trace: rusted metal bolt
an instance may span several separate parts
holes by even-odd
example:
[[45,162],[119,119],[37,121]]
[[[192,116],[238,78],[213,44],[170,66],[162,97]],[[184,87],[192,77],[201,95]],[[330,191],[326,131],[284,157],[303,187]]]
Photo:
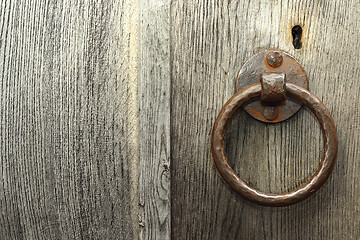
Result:
[[279,112],[277,108],[276,107],[268,106],[269,107],[265,107],[263,114],[266,119],[270,121],[273,121],[279,114]]
[[270,66],[275,68],[279,67],[282,63],[283,61],[283,57],[280,52],[276,51],[271,51],[267,56],[267,62]]

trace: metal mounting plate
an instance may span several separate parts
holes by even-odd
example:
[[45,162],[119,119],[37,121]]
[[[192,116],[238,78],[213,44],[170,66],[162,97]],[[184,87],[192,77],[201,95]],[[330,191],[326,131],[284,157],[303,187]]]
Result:
[[[246,61],[238,73],[236,80],[236,91],[258,82],[259,82],[262,74],[266,72],[284,73],[286,76],[286,82],[292,83],[308,89],[308,79],[305,71],[301,65],[291,56],[287,53],[276,50],[274,50],[282,54],[283,59],[282,64],[278,67],[271,67],[267,62],[267,56],[272,50],[267,50],[256,54]],[[243,106],[246,112],[256,119],[268,123],[275,123],[283,121],[291,117],[301,108],[302,104],[291,99],[287,99],[282,103],[271,110],[274,111],[278,114],[274,119],[268,120],[264,115],[264,110],[266,114],[269,110],[269,107],[264,105],[260,100],[249,103]]]

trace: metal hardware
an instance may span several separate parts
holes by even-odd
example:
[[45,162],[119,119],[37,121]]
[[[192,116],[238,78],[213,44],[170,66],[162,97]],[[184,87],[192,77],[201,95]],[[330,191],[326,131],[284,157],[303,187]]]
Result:
[[[329,112],[325,106],[318,98],[303,87],[288,81],[288,75],[294,82],[294,79],[298,81],[304,85],[304,78],[307,87],[307,81],[306,74],[296,66],[293,68],[285,65],[292,59],[289,55],[282,53],[283,59],[283,64],[278,60],[271,60],[271,65],[277,66],[283,70],[290,70],[285,74],[279,71],[267,73],[262,70],[257,78],[261,80],[240,90],[228,100],[221,110],[214,124],[211,137],[211,149],[214,162],[218,171],[226,183],[234,190],[247,199],[258,204],[269,206],[285,206],[294,204],[307,198],[317,191],[325,182],[329,176],[335,163],[336,159],[338,145],[335,125]],[[324,138],[324,153],[323,158],[316,172],[308,182],[291,192],[280,194],[265,193],[251,187],[240,178],[236,174],[229,164],[225,151],[225,146],[224,142],[226,133],[227,126],[231,118],[241,105],[248,106],[255,102],[261,104],[263,111],[260,116],[262,117],[251,115],[262,121],[277,122],[294,114],[297,110],[293,107],[291,111],[284,112],[283,106],[290,103],[298,102],[307,106],[316,116],[320,124]],[[244,64],[245,69],[239,76],[246,76],[253,75],[248,73],[248,65]],[[263,58],[265,55],[262,53],[254,56]],[[301,76],[297,78],[295,73],[299,73]],[[276,53],[275,59],[280,56]],[[269,55],[265,58],[269,60]],[[270,59],[275,58],[271,55]],[[250,65],[250,68],[255,69]]]
[[276,51],[271,51],[267,56],[267,62],[270,66],[275,68],[279,67],[282,63],[283,62],[283,58],[280,52]]
[[262,90],[261,98],[260,99],[264,105],[271,105],[275,106],[286,100],[286,92],[285,88],[286,78],[284,73],[263,73],[260,79]]
[[[308,87],[308,79],[305,71],[297,61],[287,53],[275,50],[268,50],[259,53],[248,59],[239,71],[236,81],[236,92],[252,84],[258,83],[261,77],[265,73],[274,73],[285,74],[287,84],[288,83],[292,83],[307,89]],[[292,99],[286,99],[285,101],[275,104],[271,107],[265,102],[261,100],[253,101],[243,105],[246,112],[256,119],[264,122],[273,123],[284,121],[292,116],[301,108],[302,104]]]

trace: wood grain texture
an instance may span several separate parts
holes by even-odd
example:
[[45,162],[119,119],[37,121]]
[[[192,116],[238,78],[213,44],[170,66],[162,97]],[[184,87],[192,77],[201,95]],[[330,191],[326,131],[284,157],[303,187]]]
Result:
[[123,0],[101,1],[14,1],[1,1],[0,44],[0,69],[1,73],[0,98],[1,123],[0,206],[0,239],[168,239],[170,235],[169,165],[170,153],[170,1],[133,1]]
[[130,1],[17,1],[1,1],[0,22],[0,73],[1,149],[0,178],[0,239],[120,239],[134,239],[138,234],[138,166],[139,161],[137,69],[139,28],[132,26],[134,19],[139,22],[139,9]]
[[[360,91],[358,60],[360,56],[359,31],[359,1],[302,1],[298,0],[266,1],[174,1],[172,7],[172,106],[171,110],[172,128],[172,166],[171,173],[172,239],[360,239],[360,187],[359,183],[360,109],[357,98]],[[332,175],[326,184],[312,197],[298,204],[289,207],[277,208],[262,207],[249,203],[231,191],[221,180],[212,163],[209,145],[211,129],[216,117],[222,106],[234,93],[235,76],[242,63],[252,55],[264,49],[279,49],[290,53],[304,66],[309,78],[309,89],[324,102],[331,112],[337,127],[339,142],[338,159]],[[239,112],[229,128],[227,139],[227,150],[231,164],[241,177],[251,185],[264,191],[277,193],[293,189],[308,179],[315,171],[322,155],[322,139],[319,127],[313,115],[306,109],[301,109],[297,115],[284,123],[273,125],[264,124],[256,121],[243,112]],[[299,23],[303,28],[303,47],[296,51],[292,44],[291,28]]]
[[139,87],[140,105],[140,135],[139,139],[140,147],[140,187],[139,191],[140,197],[140,224],[141,228],[140,239],[170,239],[170,126],[170,88],[171,84],[170,73],[170,0],[165,0],[151,1],[140,1],[140,23],[140,67],[139,71],[140,75]]
[[[170,233],[173,239],[360,239],[360,152],[360,109],[357,98],[360,92],[359,41],[360,0],[316,1],[202,1],[134,1],[126,0],[92,1],[69,0],[55,1],[33,0],[28,1],[2,0],[0,7],[0,239],[170,239]],[[339,139],[339,156],[333,174],[326,185],[315,195],[302,203],[287,208],[265,208],[247,202],[227,188],[216,173],[211,160],[209,142],[212,125],[222,105],[233,95],[235,75],[243,62],[254,53],[268,48],[277,48],[289,52],[303,65],[309,77],[310,90],[327,105],[337,126]],[[269,125],[257,122],[242,111],[233,120],[227,136],[227,149],[232,166],[249,184],[264,191],[275,192],[287,191],[306,181],[315,170],[322,154],[321,134],[316,120],[308,110],[302,109],[295,117],[281,124]],[[303,47],[296,51],[292,45],[291,27],[297,24],[304,28]],[[170,195],[170,158],[172,162]]]

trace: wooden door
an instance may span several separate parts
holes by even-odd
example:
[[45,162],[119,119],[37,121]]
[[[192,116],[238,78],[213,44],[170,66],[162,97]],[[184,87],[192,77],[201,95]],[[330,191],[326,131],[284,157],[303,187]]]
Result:
[[[1,155],[0,170],[0,239],[257,239],[360,239],[360,108],[358,104],[360,64],[360,4],[359,0],[311,1],[290,0],[272,1],[229,1],[112,0],[108,1],[62,0],[56,1],[34,0],[2,0],[0,4],[0,122]],[[227,187],[216,172],[210,155],[210,136],[213,123],[222,106],[235,93],[235,75],[246,59],[265,49],[278,49],[289,53],[301,63],[308,75],[310,91],[320,98],[331,112],[337,128],[339,147],[336,165],[327,183],[313,196],[295,205],[278,208],[260,206],[246,201]],[[305,182],[316,170],[322,155],[322,135],[316,119],[308,109],[302,108],[295,116],[284,122],[274,125],[258,122],[241,110],[233,119],[226,140],[230,163],[239,175],[251,185],[263,191],[277,193],[288,191]],[[294,46],[292,28],[297,25],[302,28],[301,45]]]

